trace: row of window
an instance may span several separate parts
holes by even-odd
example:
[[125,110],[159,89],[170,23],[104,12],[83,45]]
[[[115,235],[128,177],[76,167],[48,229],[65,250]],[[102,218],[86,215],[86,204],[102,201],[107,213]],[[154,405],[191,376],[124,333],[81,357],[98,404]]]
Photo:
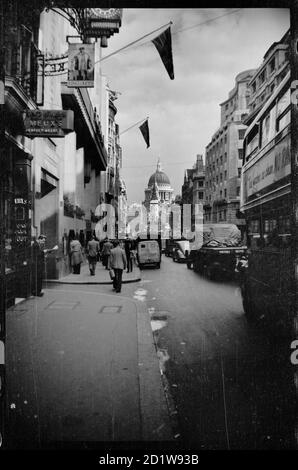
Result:
[[[208,152],[207,151],[206,159],[207,165],[211,159],[216,157],[218,142],[217,144],[213,149]],[[246,129],[239,129],[238,132],[238,136],[239,140],[243,140],[245,135]],[[223,156],[221,156],[215,160],[217,165],[219,164],[219,161],[221,165],[223,162]],[[226,163],[227,159],[227,152],[225,152],[224,155],[224,160]],[[243,158],[241,157],[239,156],[239,158]],[[242,149],[238,149],[241,150],[242,152]]]
[[[225,174],[221,173],[212,179],[212,174],[209,175],[211,176],[210,181],[207,180],[205,184],[206,184],[206,188],[208,188],[209,181],[210,183],[210,187],[213,180],[214,183],[222,182],[224,178],[225,182],[227,179],[227,170],[225,170],[224,173]],[[241,176],[241,167],[238,168],[237,177],[240,178]]]
[[271,233],[275,228],[279,234],[285,234],[290,233],[291,229],[291,224],[290,217],[286,215],[286,216],[273,217],[271,218],[264,217],[262,228],[260,219],[254,219],[250,221],[248,225],[248,229],[250,234],[256,234],[261,235],[261,227],[262,229],[262,233],[267,234]]
[[266,68],[264,68],[264,69],[253,83],[252,82],[251,88],[253,93],[255,93],[257,89],[257,84],[259,88],[261,86],[262,86],[266,79],[268,77],[273,73],[276,67],[276,62],[275,57],[273,57]]
[[226,220],[227,216],[227,211],[228,210],[224,209],[217,212],[213,212],[213,214],[209,213],[205,213],[205,221],[208,222],[212,222],[210,221],[217,222],[221,222]]
[[254,126],[247,137],[246,148],[246,159],[248,160],[253,153],[267,145],[271,141],[273,140],[276,134],[286,128],[290,123],[290,89],[288,88],[287,90],[266,113],[262,119]]
[[[220,190],[219,195],[219,199],[225,198],[226,200],[227,196],[227,189],[223,189],[225,190]],[[239,197],[240,195],[240,186],[237,186],[236,189],[236,196]],[[211,201],[212,198],[212,194],[210,194],[206,196],[206,200],[208,201]]]

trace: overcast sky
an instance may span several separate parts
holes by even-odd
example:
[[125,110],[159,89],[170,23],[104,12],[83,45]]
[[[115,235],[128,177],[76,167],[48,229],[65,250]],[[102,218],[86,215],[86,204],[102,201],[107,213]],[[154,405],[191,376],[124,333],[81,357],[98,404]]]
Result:
[[[149,177],[155,170],[158,157],[160,157],[163,169],[169,177],[175,194],[180,194],[185,169],[192,167],[198,153],[205,155],[205,148],[213,134],[219,126],[220,114],[219,103],[226,99],[230,90],[234,87],[235,76],[240,72],[247,69],[256,68],[261,64],[264,54],[274,41],[279,41],[289,27],[289,11],[285,9],[244,9],[197,27],[192,27],[216,17],[237,10],[235,9],[124,9],[121,31],[108,40],[108,48],[102,50],[104,55],[109,54],[134,40],[167,23],[172,20],[172,43],[175,80],[170,79],[162,63],[155,46],[150,42],[130,48],[102,62],[102,73],[108,76],[110,88],[122,93],[115,102],[118,109],[116,117],[120,132],[149,115],[150,140],[151,144],[148,150],[138,126],[121,135],[121,143],[123,154],[123,167],[122,174],[126,183],[129,203],[144,201],[144,190],[147,186]],[[153,39],[158,33],[148,39]]]

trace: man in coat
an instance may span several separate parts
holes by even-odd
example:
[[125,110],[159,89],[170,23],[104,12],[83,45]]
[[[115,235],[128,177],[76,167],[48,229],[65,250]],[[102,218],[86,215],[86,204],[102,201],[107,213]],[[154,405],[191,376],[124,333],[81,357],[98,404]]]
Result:
[[111,250],[109,262],[109,267],[113,269],[115,274],[115,276],[113,282],[113,286],[116,293],[120,293],[121,291],[122,279],[123,270],[125,270],[127,266],[127,261],[126,257],[125,252],[122,248],[120,248],[118,240],[114,243],[115,247]]
[[75,239],[70,242],[70,253],[71,265],[73,268],[73,274],[80,274],[81,264],[83,261],[82,248],[77,236],[76,235]]
[[106,269],[108,269],[109,264],[109,260],[111,249],[113,248],[113,244],[108,240],[108,237],[104,243],[102,251],[102,262]]
[[94,235],[92,235],[91,240],[88,241],[87,247],[88,259],[89,265],[90,275],[95,275],[95,272],[97,260],[97,256],[99,252],[99,242],[96,240]]
[[46,240],[46,236],[42,234],[37,238],[39,239],[34,239],[31,246],[32,256],[32,268],[31,272],[32,276],[31,281],[31,287],[32,295],[37,296],[43,296],[42,287],[42,283],[44,275],[45,267],[45,253],[48,251],[44,249]]

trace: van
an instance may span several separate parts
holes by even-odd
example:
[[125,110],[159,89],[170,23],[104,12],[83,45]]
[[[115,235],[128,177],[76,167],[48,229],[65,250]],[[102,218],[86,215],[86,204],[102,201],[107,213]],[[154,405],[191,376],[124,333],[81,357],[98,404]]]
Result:
[[144,265],[154,265],[158,268],[160,268],[161,256],[159,244],[157,240],[142,240],[138,243],[137,250],[137,255],[138,263],[141,270]]

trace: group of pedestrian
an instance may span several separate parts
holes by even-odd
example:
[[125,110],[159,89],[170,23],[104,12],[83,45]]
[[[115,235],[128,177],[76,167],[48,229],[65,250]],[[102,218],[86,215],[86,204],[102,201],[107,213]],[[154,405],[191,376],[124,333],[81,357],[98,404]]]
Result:
[[[86,249],[86,253],[89,265],[90,275],[94,277],[96,268],[97,261],[101,259],[102,263],[106,270],[109,270],[113,281],[113,288],[117,293],[121,291],[123,270],[127,270],[127,273],[132,272],[134,263],[136,264],[136,255],[133,242],[128,239],[121,243],[117,240],[112,242],[106,237],[101,250],[99,242],[93,234],[87,244]],[[46,239],[46,235],[40,235],[37,240],[34,240],[32,244],[32,257],[33,261],[32,268],[32,293],[37,296],[42,295],[42,280],[46,253],[53,250],[44,250]],[[81,266],[83,262],[83,249],[78,236],[70,241],[70,262],[73,274],[80,274]]]

